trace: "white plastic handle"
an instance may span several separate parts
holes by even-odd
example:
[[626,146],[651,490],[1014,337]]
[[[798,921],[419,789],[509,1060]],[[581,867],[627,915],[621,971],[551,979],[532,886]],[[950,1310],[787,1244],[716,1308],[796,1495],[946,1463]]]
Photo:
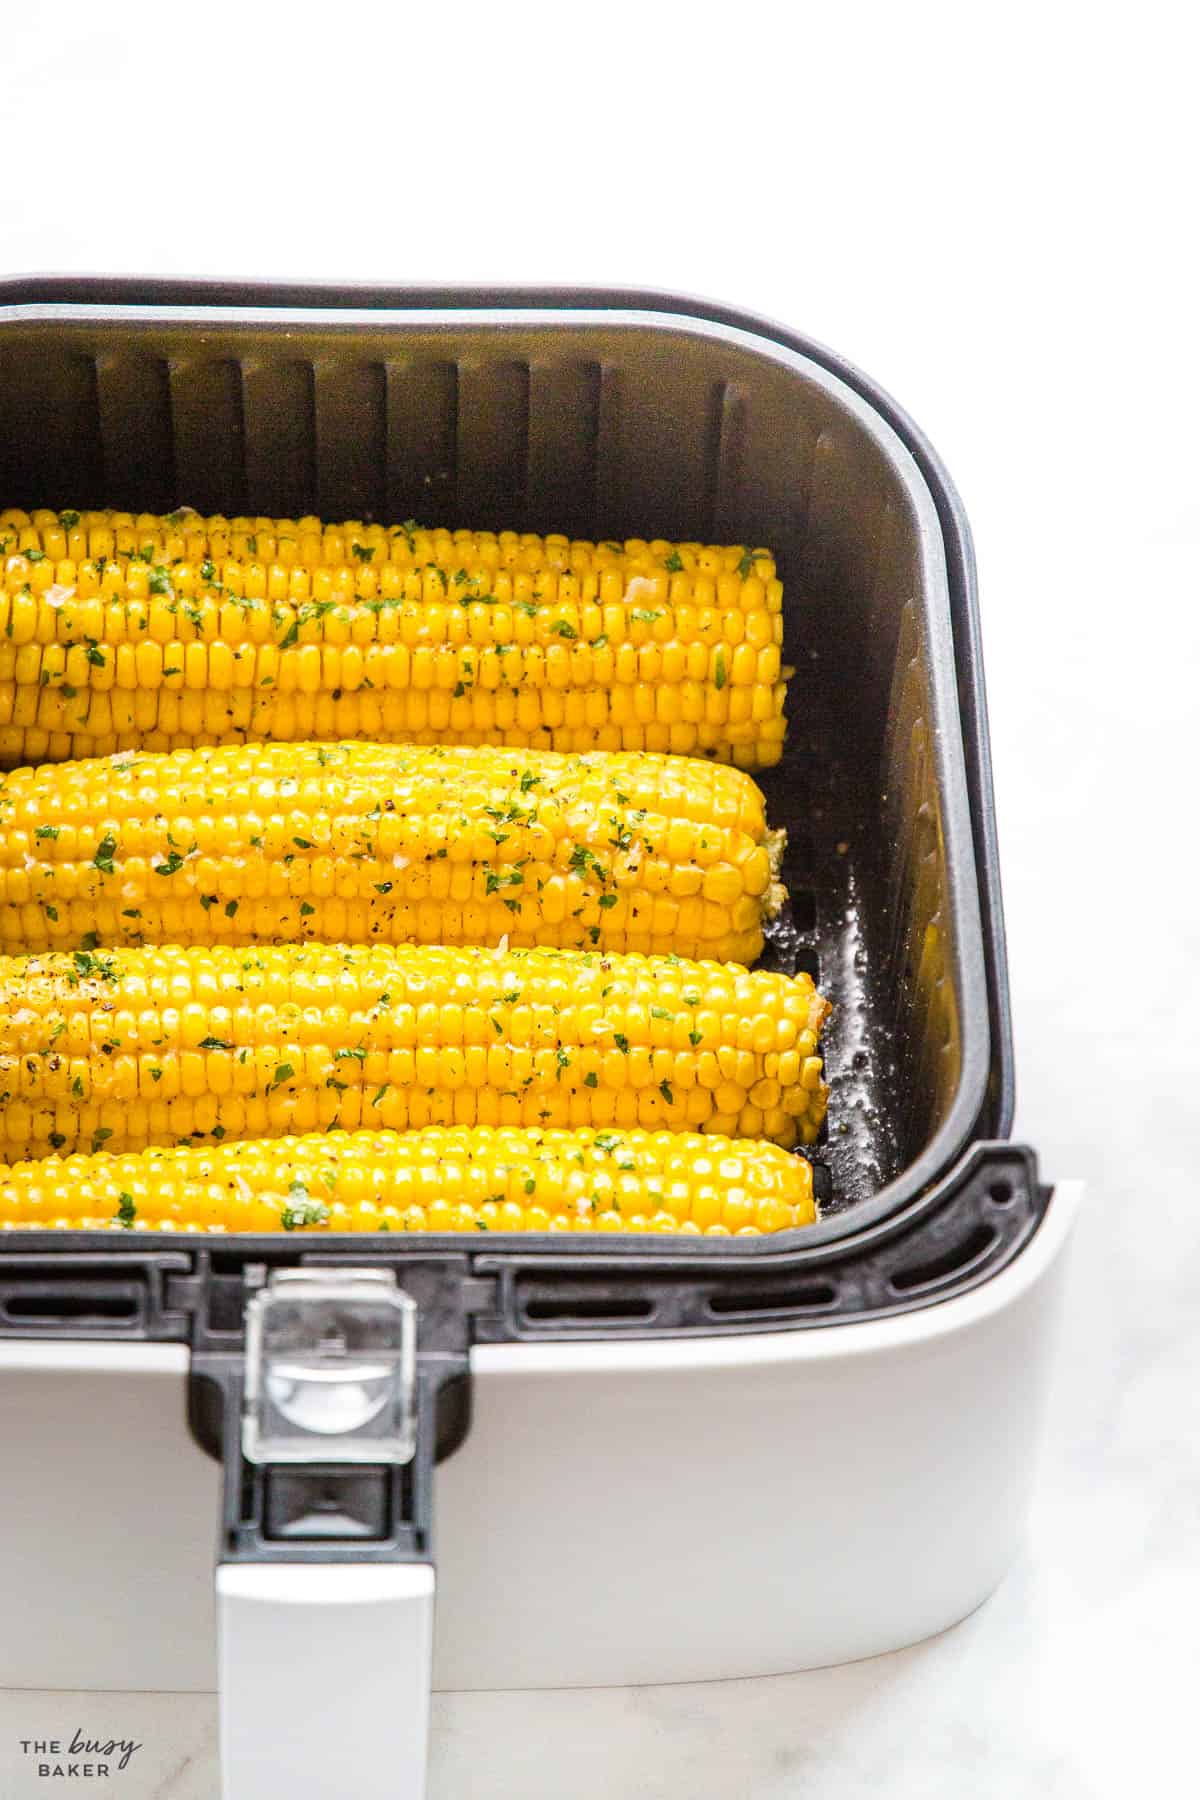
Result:
[[223,1800],[420,1800],[424,1800],[430,1694],[435,1575],[432,1566],[421,1564],[246,1564],[219,1564],[216,1575]]

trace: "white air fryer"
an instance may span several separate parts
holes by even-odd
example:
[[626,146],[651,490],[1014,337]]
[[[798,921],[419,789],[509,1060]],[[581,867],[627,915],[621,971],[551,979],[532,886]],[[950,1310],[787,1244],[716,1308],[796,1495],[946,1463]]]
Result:
[[184,1237],[137,1233],[8,1233],[0,1237],[0,1429],[10,1530],[0,1545],[0,1686],[220,1692],[224,1800],[416,1800],[423,1794],[429,1690],[652,1683],[779,1673],[888,1651],[945,1628],[980,1604],[1002,1577],[1022,1535],[1076,1186],[1042,1187],[1032,1151],[1013,1146],[1008,997],[973,571],[967,525],[944,472],[917,430],[878,389],[830,354],[767,322],[660,294],[225,289],[196,284],[46,281],[0,283],[0,503],[348,516],[772,546],[784,581],[791,730],[784,764],[763,778],[772,822],[787,826],[790,908],[767,951],[778,967],[813,971],[836,1007],[825,1050],[832,1089],[827,1134],[814,1150],[823,1221],[807,1230],[748,1240],[551,1237]]

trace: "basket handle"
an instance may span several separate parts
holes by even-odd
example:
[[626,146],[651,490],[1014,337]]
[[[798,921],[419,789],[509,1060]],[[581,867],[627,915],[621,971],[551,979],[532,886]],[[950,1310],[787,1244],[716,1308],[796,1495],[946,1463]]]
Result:
[[217,1575],[222,1800],[347,1800],[425,1800],[435,1574],[432,1565],[416,1563],[239,1563],[218,1564]]
[[222,1517],[216,1575],[223,1800],[424,1800],[435,1585],[432,1547],[433,1469],[438,1447],[439,1393],[462,1359],[416,1353],[417,1305],[388,1268],[338,1265],[260,1270],[245,1312],[245,1348],[192,1355],[196,1410],[208,1412],[223,1462]]

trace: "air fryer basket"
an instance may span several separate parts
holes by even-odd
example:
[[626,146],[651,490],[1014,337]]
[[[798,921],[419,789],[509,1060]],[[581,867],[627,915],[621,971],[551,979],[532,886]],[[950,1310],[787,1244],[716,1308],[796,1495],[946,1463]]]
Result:
[[783,966],[814,971],[836,1006],[825,1051],[832,1089],[827,1132],[814,1151],[826,1200],[824,1222],[804,1232],[754,1240],[536,1239],[489,1234],[485,1250],[460,1238],[182,1241],[142,1234],[12,1235],[0,1247],[0,1332],[187,1338],[213,1349],[237,1345],[247,1270],[335,1260],[383,1261],[442,1296],[432,1314],[461,1314],[452,1339],[734,1331],[904,1310],[985,1278],[1022,1247],[1045,1207],[1030,1153],[982,1140],[1007,1134],[1012,1100],[1006,988],[969,540],[953,494],[932,454],[885,398],[813,346],[743,316],[649,295],[414,294],[41,281],[0,285],[0,505],[70,505],[392,519],[414,516],[424,523],[764,544],[775,550],[784,582],[790,730],[786,760],[763,778],[773,821],[787,826],[791,911],[767,952]]

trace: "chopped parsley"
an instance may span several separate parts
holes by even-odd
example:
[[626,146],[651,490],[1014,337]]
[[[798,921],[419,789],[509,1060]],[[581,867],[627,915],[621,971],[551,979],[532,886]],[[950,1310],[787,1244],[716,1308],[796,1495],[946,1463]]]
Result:
[[117,840],[111,832],[106,834],[100,843],[93,861],[93,866],[101,872],[110,875],[114,873],[114,864],[113,859],[117,846]]
[[585,873],[590,869],[595,869],[603,879],[604,872],[603,866],[595,855],[586,845],[579,844],[573,847],[569,863],[570,870]]
[[326,1223],[329,1217],[329,1207],[323,1202],[311,1198],[302,1182],[296,1180],[289,1191],[289,1202],[281,1212],[281,1223],[285,1232]]
[[115,1216],[115,1222],[125,1229],[131,1228],[137,1217],[136,1209],[132,1195],[127,1192],[123,1191],[119,1194],[119,1208]]
[[[91,954],[94,944],[77,950],[73,954],[73,959],[76,979],[83,978],[93,978],[113,981],[116,977],[115,966],[111,960]],[[92,939],[96,934],[88,934]]]

